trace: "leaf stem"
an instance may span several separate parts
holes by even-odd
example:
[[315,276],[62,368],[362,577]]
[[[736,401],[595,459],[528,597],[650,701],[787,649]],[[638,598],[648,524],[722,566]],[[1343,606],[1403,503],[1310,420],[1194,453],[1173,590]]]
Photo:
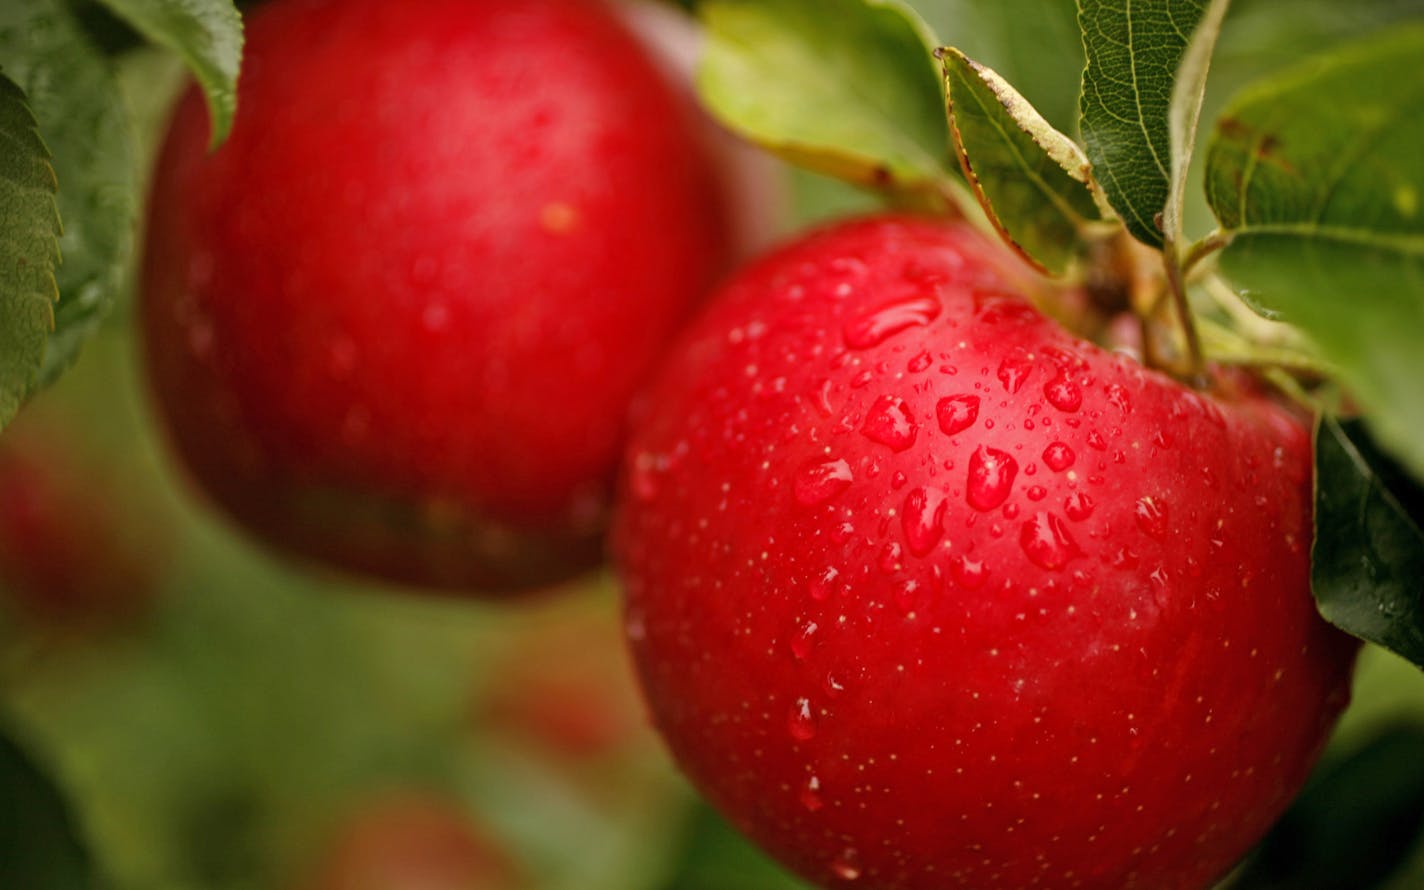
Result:
[[1230,243],[1232,237],[1231,233],[1215,230],[1206,236],[1193,243],[1187,250],[1181,264],[1184,277],[1190,279],[1193,271],[1200,262]]
[[1188,364],[1187,373],[1195,385],[1205,379],[1205,366],[1201,341],[1188,299],[1183,262],[1175,242],[1169,240],[1163,247],[1163,257],[1169,291],[1186,344]]

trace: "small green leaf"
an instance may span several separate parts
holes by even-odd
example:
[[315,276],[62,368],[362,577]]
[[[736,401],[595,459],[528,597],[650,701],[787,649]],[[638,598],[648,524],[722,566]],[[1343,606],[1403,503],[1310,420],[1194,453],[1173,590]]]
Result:
[[1396,717],[1397,722],[1345,757],[1333,758],[1314,774],[1305,790],[1264,840],[1239,877],[1229,883],[1231,890],[1284,890],[1288,888],[1350,888],[1360,890],[1385,886],[1383,882],[1404,866],[1424,827],[1424,728]]
[[912,10],[896,0],[713,0],[702,7],[710,41],[698,75],[698,87],[707,106],[732,129],[797,164],[862,185],[907,192],[926,191],[943,193],[954,179],[942,93],[932,53],[934,39]]
[[1065,275],[1084,247],[1084,233],[1090,221],[1101,219],[1101,213],[1094,201],[1089,165],[1079,146],[1052,127],[1021,95],[993,71],[973,61],[955,48],[941,50],[953,140],[966,176],[985,213],[1007,243],[1038,268],[1053,275]]
[[1172,245],[1182,245],[1186,189],[1189,168],[1197,137],[1198,123],[1205,96],[1207,77],[1212,55],[1228,5],[1228,0],[1211,0],[1186,47],[1173,83],[1172,99],[1169,108],[1169,132],[1171,151],[1171,160],[1169,189],[1164,209],[1162,230],[1165,242]]
[[54,272],[60,258],[58,239],[61,229],[56,199],[57,185],[49,151],[38,133],[37,123],[22,89],[0,72],[0,427],[10,422],[29,391],[43,362],[46,343],[53,324],[53,305],[58,293]]
[[1424,165],[1420,162],[1424,131],[1424,26],[1402,27],[1311,61],[1237,95],[1218,124],[1207,157],[1207,198],[1232,240],[1220,257],[1221,270],[1254,309],[1300,327],[1360,402],[1380,440],[1424,479],[1424,362],[1417,338],[1424,327]]
[[30,890],[80,890],[94,885],[92,867],[66,803],[48,778],[6,734],[0,732],[0,886]]
[[242,54],[243,38],[243,22],[232,0],[101,0],[104,5],[154,42],[169,47],[180,54],[203,87],[213,123],[211,143],[215,148],[227,137],[236,111],[238,77]]
[[1424,493],[1373,444],[1358,421],[1340,421],[1326,417],[1318,425],[1315,436],[1315,540],[1312,557],[1312,588],[1322,615],[1333,624],[1354,635],[1376,643],[1424,668],[1424,533],[1417,522],[1424,513]]
[[1150,4],[1123,0],[1079,0],[1079,20],[1087,61],[1082,80],[1081,127],[1086,152],[1106,196],[1133,236],[1152,247],[1163,245],[1162,216],[1170,194],[1172,154],[1170,115],[1175,80],[1185,51],[1207,8],[1207,0],[1167,0]]
[[944,42],[958,47],[969,57],[994,69],[1031,101],[1036,109],[1058,130],[1071,134],[1077,131],[1079,86],[1084,63],[1082,42],[1078,32],[1076,0],[913,0],[912,4]]
[[55,328],[45,352],[36,386],[49,384],[70,363],[128,281],[137,193],[127,115],[109,62],[80,29],[64,0],[26,0],[20,3],[0,3],[0,66],[26,93],[42,134],[53,155],[53,165],[59,184],[58,204],[64,230],[60,245],[63,262],[56,272],[60,299],[54,310]]

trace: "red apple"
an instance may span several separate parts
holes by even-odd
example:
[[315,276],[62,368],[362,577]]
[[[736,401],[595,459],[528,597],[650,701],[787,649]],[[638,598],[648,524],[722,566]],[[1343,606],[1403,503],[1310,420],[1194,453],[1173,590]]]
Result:
[[591,0],[275,0],[250,15],[237,121],[229,140],[210,156],[208,119],[196,89],[182,98],[157,164],[143,271],[143,322],[148,370],[159,411],[181,458],[207,493],[250,531],[290,552],[401,582],[492,591],[553,583],[596,563],[629,397],[724,263],[730,248],[719,176],[687,101],[608,8]]
[[686,773],[731,820],[790,867],[818,884],[888,888],[1001,887],[1202,888],[1221,875],[1259,838],[1302,784],[1347,696],[1355,644],[1318,618],[1309,591],[1311,456],[1308,432],[1295,416],[1226,377],[1207,395],[1073,337],[1017,296],[1025,284],[1000,247],[966,227],[900,217],[843,223],[786,247],[740,274],[699,321],[651,390],[630,447],[615,546],[627,592],[626,628],[655,721]]
[[305,890],[509,890],[523,886],[498,843],[477,827],[463,811],[437,795],[426,792],[395,793],[360,805],[336,831],[318,860],[308,880],[300,885]]
[[37,403],[29,405],[0,436],[0,597],[8,608],[30,622],[52,628],[92,629],[112,626],[142,613],[157,595],[168,552],[161,522],[155,522],[152,509],[106,475],[105,467],[73,446],[76,432]]

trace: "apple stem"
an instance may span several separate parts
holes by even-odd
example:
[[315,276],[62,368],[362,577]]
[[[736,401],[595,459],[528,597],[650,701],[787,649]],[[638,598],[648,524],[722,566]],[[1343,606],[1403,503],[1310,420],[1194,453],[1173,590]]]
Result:
[[1168,287],[1186,344],[1187,358],[1187,376],[1194,385],[1201,386],[1206,381],[1205,365],[1200,337],[1188,299],[1185,278],[1185,265],[1181,260],[1176,244],[1170,241],[1163,246],[1163,255]]

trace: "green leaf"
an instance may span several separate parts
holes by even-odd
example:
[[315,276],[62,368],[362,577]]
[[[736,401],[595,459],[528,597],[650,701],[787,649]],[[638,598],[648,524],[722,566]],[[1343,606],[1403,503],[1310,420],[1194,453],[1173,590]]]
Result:
[[127,284],[133,239],[133,221],[137,198],[128,119],[109,63],[78,27],[64,0],[26,0],[20,3],[0,3],[0,67],[26,92],[39,124],[40,131],[53,154],[53,165],[59,184],[58,204],[64,230],[60,245],[63,262],[56,274],[60,297],[55,312],[55,326],[36,385],[46,385],[71,364],[80,347]]
[[1169,131],[1171,154],[1168,197],[1163,212],[1162,232],[1165,242],[1175,250],[1182,244],[1188,173],[1197,138],[1198,123],[1205,96],[1207,76],[1213,52],[1228,5],[1228,0],[1211,0],[1185,49],[1173,85],[1172,99],[1169,108]]
[[1359,750],[1324,765],[1260,846],[1239,878],[1229,884],[1232,890],[1282,890],[1307,887],[1319,890],[1363,890],[1378,887],[1403,864],[1424,825],[1424,728],[1401,721],[1371,739]]
[[696,80],[705,103],[727,126],[796,164],[861,185],[908,192],[923,191],[943,193],[954,179],[942,93],[932,53],[934,39],[912,10],[895,0],[713,0],[702,7],[710,41]]
[[1424,26],[1393,28],[1389,33],[1311,61],[1238,94],[1217,125],[1207,156],[1207,198],[1232,240],[1220,257],[1220,269],[1249,303],[1261,313],[1295,324],[1308,336],[1359,401],[1382,441],[1424,479],[1424,396],[1417,383],[1424,378],[1424,352],[1418,348],[1419,331],[1424,330],[1424,169],[1419,148],[1424,142]]
[[1333,624],[1354,635],[1376,643],[1424,668],[1424,533],[1417,522],[1424,513],[1424,493],[1373,444],[1358,421],[1340,421],[1326,417],[1318,425],[1315,436],[1316,473],[1315,488],[1315,540],[1312,556],[1312,588],[1322,615]]
[[1079,0],[1079,20],[1087,61],[1082,80],[1081,129],[1087,155],[1108,200],[1134,237],[1151,246],[1163,245],[1161,218],[1170,194],[1172,154],[1170,112],[1178,69],[1189,42],[1207,10],[1207,0],[1169,0],[1150,4],[1125,0]]
[[43,362],[46,342],[53,324],[53,304],[58,294],[54,271],[60,258],[58,240],[61,228],[55,196],[57,185],[49,151],[38,133],[37,123],[21,88],[0,72],[0,427],[10,422],[27,394]]
[[80,890],[94,884],[90,862],[66,803],[48,778],[6,734],[0,732],[0,886],[30,890]]
[[1084,248],[1087,223],[1102,218],[1092,193],[1089,165],[1079,146],[1052,127],[1021,95],[993,71],[973,61],[955,48],[941,50],[953,141],[967,179],[986,214],[1006,242],[1040,270],[1057,275],[1065,275]]
[[203,88],[213,123],[211,145],[215,148],[227,137],[236,111],[237,97],[236,89],[243,48],[243,25],[241,17],[231,0],[100,0],[110,9],[151,40],[174,50],[183,58]]
[[1084,62],[1082,42],[1078,32],[1076,0],[910,0],[912,4],[944,42],[958,47],[968,56],[994,69],[1024,95],[1053,127],[1070,134],[1077,133],[1079,88]]

